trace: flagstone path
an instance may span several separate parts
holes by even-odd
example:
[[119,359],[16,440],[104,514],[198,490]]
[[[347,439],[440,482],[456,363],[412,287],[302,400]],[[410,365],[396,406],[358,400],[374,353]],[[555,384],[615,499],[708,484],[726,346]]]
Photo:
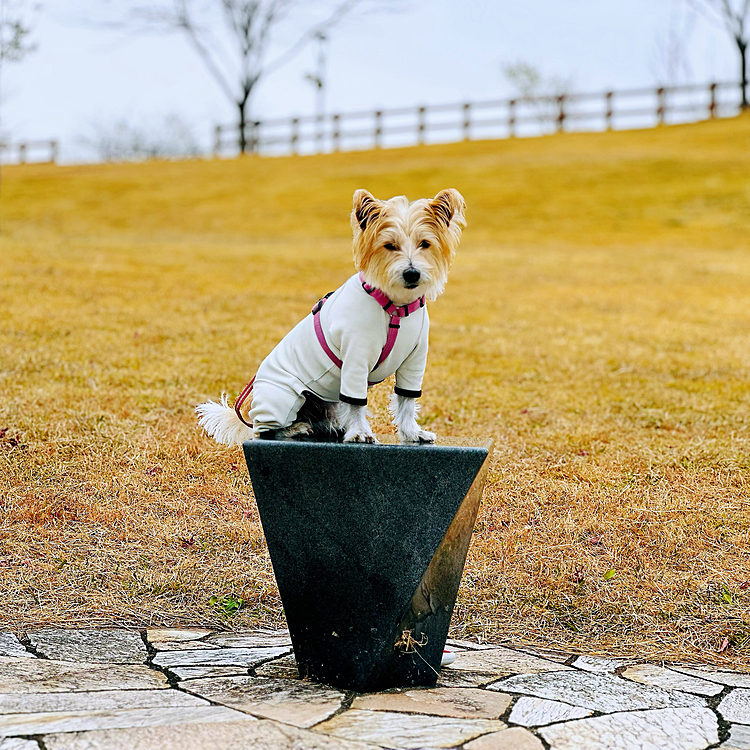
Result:
[[687,665],[656,665],[621,659],[608,659],[528,648],[450,641],[458,656],[454,664],[443,669],[436,687],[359,695],[298,679],[288,635],[285,631],[212,632],[204,629],[91,630],[43,629],[21,635],[0,632],[0,750],[323,750],[461,748],[465,750],[638,750],[750,750],[750,675]]

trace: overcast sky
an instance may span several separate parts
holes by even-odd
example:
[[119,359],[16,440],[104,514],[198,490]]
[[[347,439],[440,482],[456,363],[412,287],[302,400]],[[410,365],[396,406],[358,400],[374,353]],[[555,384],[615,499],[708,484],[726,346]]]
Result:
[[[511,95],[511,86],[502,74],[503,64],[526,61],[545,74],[572,79],[575,90],[589,91],[654,84],[664,71],[659,48],[671,28],[681,25],[688,29],[683,81],[733,80],[737,78],[736,52],[723,29],[688,11],[683,0],[391,0],[401,11],[354,15],[332,32],[329,45],[327,106],[330,111],[487,99]],[[39,49],[20,63],[6,65],[3,72],[2,131],[13,139],[56,138],[62,141],[64,159],[82,158],[80,139],[97,123],[103,126],[124,118],[141,127],[175,113],[190,124],[202,141],[208,143],[213,124],[233,121],[234,111],[183,37],[177,34],[141,36],[103,30],[84,23],[114,6],[102,0],[46,0],[37,14],[33,38]],[[314,106],[314,89],[303,77],[314,69],[315,50],[312,46],[260,84],[254,107],[256,118],[312,113]],[[286,26],[280,43],[294,38],[297,30]]]

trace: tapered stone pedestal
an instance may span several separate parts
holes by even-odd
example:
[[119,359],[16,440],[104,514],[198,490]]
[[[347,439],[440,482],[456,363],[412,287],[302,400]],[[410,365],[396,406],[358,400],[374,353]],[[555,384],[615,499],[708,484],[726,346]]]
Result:
[[335,686],[365,692],[400,686],[433,685],[439,673],[441,657],[485,481],[492,440],[444,439],[433,445],[401,445],[391,442],[378,445],[254,440],[243,444],[250,476],[301,676]]

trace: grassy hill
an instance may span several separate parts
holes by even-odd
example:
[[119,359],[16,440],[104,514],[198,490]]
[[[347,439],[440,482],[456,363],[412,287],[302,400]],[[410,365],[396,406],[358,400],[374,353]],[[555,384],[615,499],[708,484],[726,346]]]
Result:
[[[497,441],[491,476],[454,619],[454,632],[577,647],[750,664],[750,432],[750,117],[636,132],[569,135],[306,157],[58,167],[29,165],[3,171],[0,248],[0,571],[7,594],[0,603],[0,627],[96,623],[271,624],[282,615],[240,452],[214,445],[197,431],[192,407],[207,397],[238,393],[267,352],[322,294],[351,275],[348,216],[353,190],[364,186],[378,196],[424,197],[452,185],[466,197],[468,225],[445,295],[431,305],[432,336],[421,418],[440,435],[492,435]],[[384,410],[389,388],[380,385],[371,398],[376,429],[390,431]],[[225,612],[212,596],[244,600],[238,613]]]
[[375,195],[417,197],[435,193],[447,183],[459,185],[471,211],[471,239],[504,243],[566,241],[578,244],[611,246],[614,241],[641,244],[646,240],[706,242],[719,230],[722,241],[745,242],[747,221],[747,166],[750,155],[750,121],[747,117],[634,132],[583,134],[467,143],[305,157],[63,167],[33,166],[9,168],[3,203],[6,219],[13,223],[43,220],[44,227],[67,233],[120,231],[230,235],[245,238],[299,237],[304,238],[348,237],[348,223],[342,219],[354,189],[365,183]]

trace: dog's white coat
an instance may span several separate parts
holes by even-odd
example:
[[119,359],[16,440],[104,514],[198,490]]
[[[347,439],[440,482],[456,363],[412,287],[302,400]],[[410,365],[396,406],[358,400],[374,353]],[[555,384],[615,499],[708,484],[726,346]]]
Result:
[[367,400],[368,382],[379,382],[395,373],[397,388],[420,392],[427,358],[429,322],[426,306],[403,318],[393,350],[382,364],[374,369],[387,338],[390,316],[364,289],[356,273],[325,302],[320,317],[322,328],[328,345],[343,364],[340,370],[325,353],[315,334],[312,314],[307,316],[285,336],[261,364],[256,374],[250,418],[255,431],[288,427],[304,401],[303,391],[310,391],[325,401],[338,402],[341,396],[355,400]]

